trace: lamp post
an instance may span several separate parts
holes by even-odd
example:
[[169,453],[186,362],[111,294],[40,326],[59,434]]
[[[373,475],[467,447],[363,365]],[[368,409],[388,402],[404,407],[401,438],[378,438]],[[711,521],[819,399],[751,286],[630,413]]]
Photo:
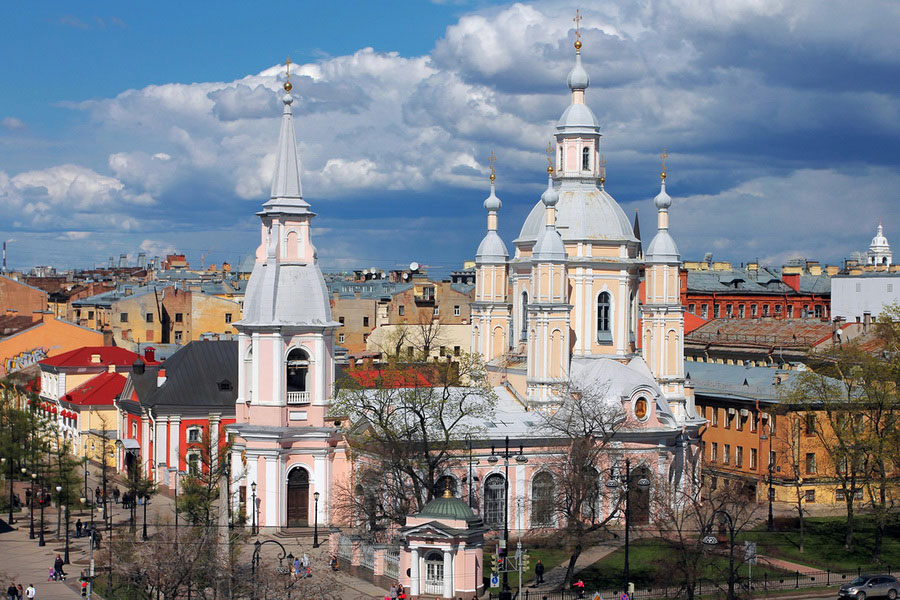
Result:
[[318,504],[320,495],[318,491],[315,491],[313,497],[314,495],[314,535],[313,548],[319,548],[318,533]]
[[65,516],[65,541],[64,564],[69,564],[70,562],[69,556],[70,548],[69,541],[70,543],[70,512],[68,492],[68,484],[66,481]]
[[60,485],[55,486],[57,494],[57,530],[56,532],[57,540],[60,536],[61,527],[62,507],[62,491],[63,487]]
[[760,437],[761,440],[769,439],[769,456],[767,457],[768,469],[768,492],[767,490],[768,501],[767,531],[774,531],[774,522],[773,507],[774,493],[773,480],[775,468],[774,462],[772,459],[772,450],[771,425],[768,425],[770,435],[763,433]]
[[[735,538],[735,528],[734,521],[729,513],[722,509],[718,509],[713,512],[713,519],[718,515],[722,516],[727,520],[729,531],[729,562],[728,585],[728,591],[727,600],[735,600],[734,588],[735,584],[734,556]],[[709,524],[707,532],[700,541],[704,544],[713,546],[719,543],[718,538],[709,531],[711,526]]]
[[[623,576],[624,576],[624,590],[630,596],[630,589],[629,585],[630,575],[629,553],[630,547],[630,523],[631,515],[630,504],[631,482],[631,472],[630,459],[625,459],[625,471],[617,477],[612,466],[610,470],[610,478],[605,485],[611,489],[615,489],[621,484],[625,493],[625,548]],[[640,488],[645,489],[651,485],[647,475],[646,467],[642,466],[640,471],[641,475],[636,483]]]
[[[30,518],[29,539],[35,539],[34,526],[34,509],[35,495],[34,484],[37,476],[36,473],[31,473],[31,488],[30,511]],[[23,474],[27,471],[23,466],[22,470]]]
[[88,474],[89,476],[88,464],[89,460],[88,455],[88,443],[86,439],[84,446],[84,453],[85,451],[84,460],[84,498],[87,499],[89,498],[88,493]]
[[39,541],[38,545],[41,547],[45,546],[44,531],[44,503],[43,480],[41,481],[39,492],[41,497],[40,502],[40,524]]
[[148,540],[147,519],[147,507],[150,498],[149,494],[144,494],[143,499],[143,515],[142,534],[142,538],[144,541]]
[[256,482],[252,482],[251,485],[252,496],[251,499],[251,514],[252,512],[251,520],[252,524],[251,529],[251,535],[257,535],[257,513],[256,492],[257,486]]
[[509,459],[514,457],[517,464],[525,464],[529,460],[524,456],[522,444],[520,447],[518,453],[511,454],[509,448],[509,437],[505,436],[504,449],[502,454],[498,455],[496,454],[494,445],[492,445],[491,454],[488,459],[488,463],[495,464],[503,457],[505,471],[504,482],[504,528],[502,542],[502,552],[504,568],[502,572],[502,583],[501,600],[508,600],[511,596],[511,590],[508,584],[508,511],[509,489]]
[[[262,542],[257,540],[254,544],[254,550],[251,562],[252,573],[251,577],[253,584],[251,596],[251,600],[257,600],[258,596],[257,588],[258,588],[256,579],[258,567],[260,560],[260,551],[262,546],[266,544],[275,544],[282,550],[277,557],[279,562],[279,566],[283,566],[283,560],[287,558],[289,565],[293,563],[294,557],[292,553],[288,553],[285,547],[279,542],[273,539],[269,539]],[[255,482],[251,486],[255,488]]]
[[468,476],[467,480],[468,488],[468,499],[469,507],[474,509],[474,497],[473,493],[474,489],[474,485],[478,479],[473,472],[473,466],[478,465],[479,461],[472,458],[472,445],[471,440],[467,435],[467,445],[469,457],[468,458]]
[[9,463],[9,516],[8,521],[11,526],[14,522],[13,509],[13,498],[14,490],[13,486],[14,468],[13,461],[10,459],[8,460],[4,457],[0,459],[0,463]]

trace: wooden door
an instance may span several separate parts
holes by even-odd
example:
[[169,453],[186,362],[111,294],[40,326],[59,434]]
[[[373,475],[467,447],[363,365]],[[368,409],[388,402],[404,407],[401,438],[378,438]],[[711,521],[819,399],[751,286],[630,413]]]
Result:
[[309,479],[308,472],[302,468],[294,468],[289,475],[287,489],[287,527],[305,527],[309,525]]

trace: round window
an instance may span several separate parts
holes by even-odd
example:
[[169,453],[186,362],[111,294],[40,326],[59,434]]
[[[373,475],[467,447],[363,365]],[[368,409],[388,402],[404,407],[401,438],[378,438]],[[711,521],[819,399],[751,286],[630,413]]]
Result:
[[648,415],[648,402],[646,398],[642,396],[636,399],[634,403],[634,413],[636,418],[640,420],[645,420]]

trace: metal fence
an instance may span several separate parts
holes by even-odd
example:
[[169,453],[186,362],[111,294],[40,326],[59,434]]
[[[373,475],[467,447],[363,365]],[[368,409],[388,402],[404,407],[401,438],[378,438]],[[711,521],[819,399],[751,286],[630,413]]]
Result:
[[352,543],[349,537],[341,535],[338,542],[338,548],[337,553],[339,557],[347,560],[351,560],[352,556]]
[[384,574],[385,576],[394,580],[399,580],[399,572],[400,552],[396,549],[389,549],[385,551],[384,562]]
[[[755,592],[780,591],[807,588],[820,588],[838,586],[849,582],[861,574],[861,568],[854,571],[818,571],[807,573],[793,572],[771,576],[765,571],[762,577],[749,580],[745,577],[739,578],[735,584],[736,589]],[[636,600],[677,599],[686,597],[683,585],[669,584],[652,588],[636,589],[630,598]],[[591,600],[595,595],[595,591],[587,590],[581,592],[570,590],[543,592],[524,589],[521,600],[575,600],[582,599]],[[695,588],[695,596],[704,596],[721,597],[728,586],[726,581],[719,580],[699,579]],[[621,598],[622,588],[597,590],[604,600]],[[491,600],[497,600],[500,596],[498,590],[491,590],[489,595]],[[892,567],[878,571],[881,573],[892,574]],[[514,597],[519,594],[514,591]]]
[[360,547],[360,566],[373,571],[375,562],[374,558],[375,552],[375,548],[370,544],[363,542]]

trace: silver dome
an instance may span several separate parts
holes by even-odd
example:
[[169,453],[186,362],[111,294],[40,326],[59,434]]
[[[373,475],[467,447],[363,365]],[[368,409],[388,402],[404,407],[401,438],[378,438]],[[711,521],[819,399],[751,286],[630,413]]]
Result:
[[[564,184],[559,190],[559,201],[557,205],[556,227],[564,241],[593,241],[638,242],[633,233],[632,226],[623,210],[609,194],[593,185],[583,184],[568,185]],[[546,221],[546,208],[543,202],[537,202],[530,212],[515,242],[520,243],[536,242],[544,230]]]
[[478,247],[475,258],[477,263],[499,263],[506,262],[509,256],[508,251],[504,243],[496,231],[488,231]]
[[651,241],[646,252],[645,259],[647,263],[660,262],[668,263],[673,262],[680,262],[680,255],[674,240],[667,230],[660,230]]

